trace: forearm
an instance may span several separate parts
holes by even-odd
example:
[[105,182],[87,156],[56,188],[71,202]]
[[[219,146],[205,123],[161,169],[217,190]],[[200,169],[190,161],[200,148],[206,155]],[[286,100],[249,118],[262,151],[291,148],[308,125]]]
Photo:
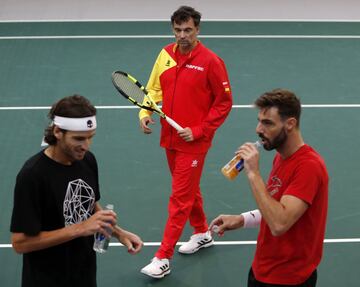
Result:
[[279,202],[272,198],[267,190],[264,182],[259,173],[249,173],[248,177],[251,189],[254,197],[262,216],[269,227],[273,235],[280,235],[284,230],[287,226],[287,218],[284,206]]
[[211,137],[215,132],[223,123],[229,114],[231,110],[232,105],[232,101],[231,97],[224,92],[223,95],[216,98],[206,117],[202,121],[199,125],[190,127],[192,130],[196,139],[203,136],[207,137]]
[[129,232],[121,228],[120,226],[116,225],[113,232],[112,236],[118,239],[119,242],[123,243],[123,238],[127,236]]
[[12,233],[12,243],[13,247],[17,253],[26,253],[40,250],[48,248],[67,242],[76,238],[82,236],[80,225],[76,224],[70,226],[55,230],[51,231],[43,231],[38,234],[34,236],[27,235],[23,233]]
[[210,83],[210,88],[213,95],[213,100],[210,108],[205,118],[203,118],[201,125],[193,128],[198,129],[197,134],[201,130],[201,135],[207,137],[211,137],[214,133],[223,123],[227,117],[231,110],[232,106],[232,95],[229,81],[226,69],[224,63],[220,61],[214,60],[207,69],[209,69],[208,76],[208,83]]

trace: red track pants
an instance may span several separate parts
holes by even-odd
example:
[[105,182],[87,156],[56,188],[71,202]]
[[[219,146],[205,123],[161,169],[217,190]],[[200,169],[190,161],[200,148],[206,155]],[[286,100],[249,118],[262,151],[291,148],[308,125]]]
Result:
[[169,200],[168,209],[168,217],[165,228],[161,245],[155,255],[157,258],[171,258],[174,252],[175,245],[181,236],[184,226],[189,218],[190,224],[194,229],[194,233],[203,233],[207,231],[208,227],[205,214],[203,208],[203,202],[200,189],[200,180],[204,164],[206,153],[202,154],[192,154],[166,149],[166,153],[169,166],[172,177],[172,193]]

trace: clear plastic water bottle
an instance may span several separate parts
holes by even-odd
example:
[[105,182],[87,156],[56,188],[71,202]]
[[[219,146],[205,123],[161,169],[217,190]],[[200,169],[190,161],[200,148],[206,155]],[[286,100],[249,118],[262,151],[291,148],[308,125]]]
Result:
[[[94,236],[94,243],[93,247],[94,251],[98,252],[99,253],[105,253],[107,250],[109,245],[110,239],[111,238],[108,238],[104,235],[103,234],[98,232]],[[108,204],[105,206],[105,210],[114,210],[114,205],[110,204]]]
[[[236,177],[241,171],[244,167],[244,161],[239,155],[235,155],[221,170],[222,174],[227,178],[230,180],[232,180],[236,178]],[[254,144],[257,148],[261,147],[262,143],[260,141],[256,141]]]

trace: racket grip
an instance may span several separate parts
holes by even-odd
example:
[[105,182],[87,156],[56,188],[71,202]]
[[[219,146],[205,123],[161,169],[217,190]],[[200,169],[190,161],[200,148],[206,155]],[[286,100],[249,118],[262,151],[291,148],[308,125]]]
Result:
[[178,131],[180,131],[184,129],[177,123],[172,119],[166,116],[166,118],[165,118],[168,123],[174,128]]

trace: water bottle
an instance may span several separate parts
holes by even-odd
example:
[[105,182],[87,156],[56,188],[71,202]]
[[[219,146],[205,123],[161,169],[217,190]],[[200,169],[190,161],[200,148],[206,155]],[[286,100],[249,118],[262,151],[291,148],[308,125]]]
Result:
[[[244,161],[239,155],[235,155],[221,170],[222,174],[227,178],[230,180],[233,180],[241,171],[244,167]],[[263,144],[259,141],[257,141],[253,144],[258,148]]]
[[[98,232],[94,236],[94,243],[93,248],[96,252],[101,253],[105,253],[107,250],[109,245],[110,239],[111,238],[108,238],[104,235],[103,234]],[[114,206],[111,204],[107,204],[105,208],[105,210],[114,210]]]

